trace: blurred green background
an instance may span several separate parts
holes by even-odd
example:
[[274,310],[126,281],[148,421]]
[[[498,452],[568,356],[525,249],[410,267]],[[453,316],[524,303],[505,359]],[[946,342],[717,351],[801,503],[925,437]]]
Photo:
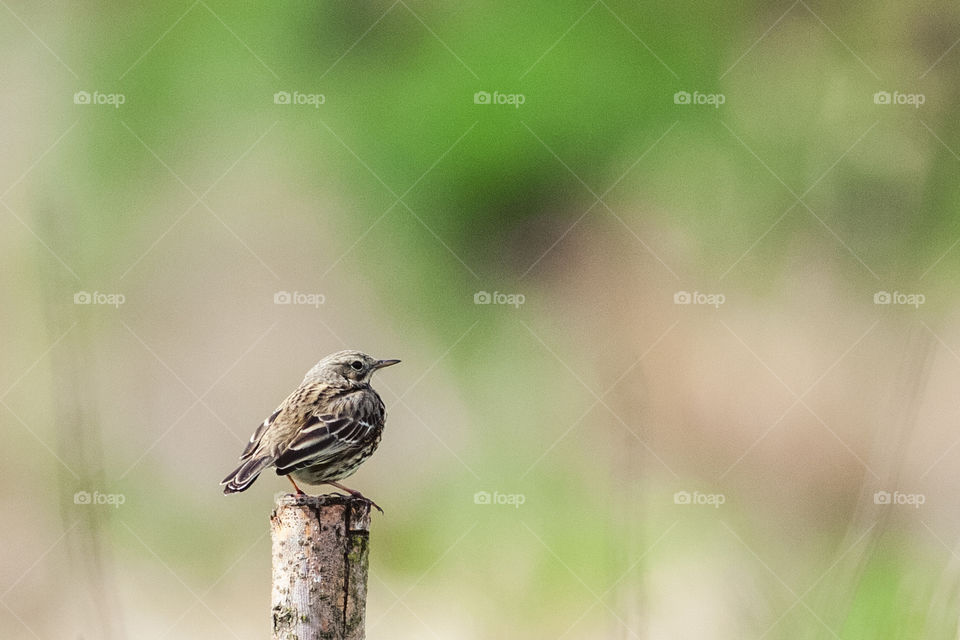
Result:
[[268,515],[286,481],[267,472],[247,493],[225,499],[218,486],[253,431],[320,357],[347,346],[404,362],[374,380],[390,412],[382,448],[349,482],[387,510],[374,519],[367,624],[369,638],[956,638],[958,615],[958,374],[960,370],[960,199],[959,8],[948,2],[867,5],[853,3],[531,2],[526,3],[284,2],[255,5],[200,0],[162,4],[1,2],[0,292],[2,453],[0,503],[6,545],[0,555],[0,636],[14,638],[265,638],[270,631]]

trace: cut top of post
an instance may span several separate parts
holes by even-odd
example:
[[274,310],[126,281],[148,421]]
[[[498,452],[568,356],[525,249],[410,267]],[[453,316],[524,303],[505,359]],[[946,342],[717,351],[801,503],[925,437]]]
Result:
[[347,524],[346,529],[351,532],[356,532],[360,531],[369,533],[370,528],[371,510],[370,503],[363,499],[337,494],[328,494],[316,496],[304,494],[299,495],[286,493],[278,495],[275,500],[275,507],[271,519],[276,518],[279,511],[286,507],[305,507],[317,513],[318,521],[321,509],[332,507],[342,507],[344,511],[344,520]]

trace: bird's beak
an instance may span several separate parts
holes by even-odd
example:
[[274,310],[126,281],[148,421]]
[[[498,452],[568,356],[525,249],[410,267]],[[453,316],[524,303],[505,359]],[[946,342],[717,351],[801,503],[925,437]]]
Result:
[[378,369],[394,365],[401,362],[400,360],[396,359],[386,359],[377,361],[374,365],[374,369]]

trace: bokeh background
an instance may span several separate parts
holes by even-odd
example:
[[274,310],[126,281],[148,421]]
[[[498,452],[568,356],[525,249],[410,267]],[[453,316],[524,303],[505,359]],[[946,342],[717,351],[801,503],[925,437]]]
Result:
[[960,126],[960,9],[952,3],[694,2],[302,2],[38,3],[4,0],[0,4],[0,289],[2,296],[0,633],[3,638],[265,638],[270,633],[268,515],[286,480],[267,473],[246,493],[226,499],[218,487],[251,433],[322,355],[348,347],[404,361],[375,379],[390,414],[381,450],[350,481],[387,510],[374,520],[367,622],[369,638],[956,638],[960,589],[959,431],[960,331]]

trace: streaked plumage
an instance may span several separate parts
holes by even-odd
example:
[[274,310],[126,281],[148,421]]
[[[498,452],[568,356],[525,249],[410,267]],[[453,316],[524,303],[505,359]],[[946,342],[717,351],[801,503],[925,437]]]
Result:
[[342,351],[324,358],[308,372],[300,386],[257,428],[240,457],[241,464],[222,481],[225,494],[240,492],[249,487],[264,469],[274,466],[278,475],[287,475],[309,484],[332,484],[354,495],[361,494],[338,484],[338,480],[348,477],[375,451],[381,439],[386,415],[383,402],[370,385],[370,378],[377,369],[400,362],[396,360],[377,360],[358,351]]

